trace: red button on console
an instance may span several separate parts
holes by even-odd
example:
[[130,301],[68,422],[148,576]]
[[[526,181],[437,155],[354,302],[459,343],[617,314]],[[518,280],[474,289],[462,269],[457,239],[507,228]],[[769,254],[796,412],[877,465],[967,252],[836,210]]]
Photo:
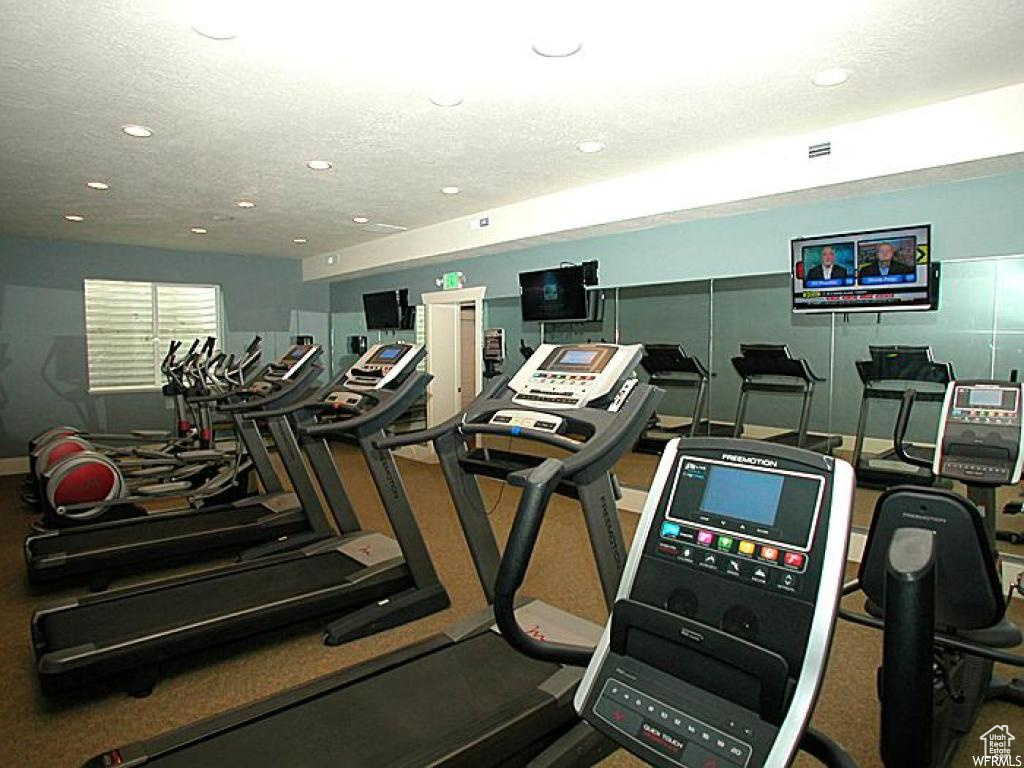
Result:
[[784,558],[784,564],[790,567],[799,568],[803,566],[804,560],[804,555],[796,552],[786,552]]

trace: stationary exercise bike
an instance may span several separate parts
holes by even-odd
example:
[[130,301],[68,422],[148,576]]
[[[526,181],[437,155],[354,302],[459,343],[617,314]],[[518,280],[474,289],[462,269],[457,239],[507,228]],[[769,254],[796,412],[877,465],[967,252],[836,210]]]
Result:
[[866,601],[864,612],[841,609],[843,619],[884,631],[883,658],[877,679],[881,707],[881,757],[887,766],[930,768],[951,765],[963,736],[971,730],[985,701],[993,698],[1024,706],[1024,683],[999,679],[993,675],[993,662],[1024,666],[1021,631],[1005,617],[1009,597],[1004,594],[995,542],[996,487],[1018,483],[1024,458],[1024,391],[1020,383],[991,380],[951,381],[946,392],[933,462],[907,449],[905,438],[916,391],[905,392],[895,430],[894,445],[901,461],[931,470],[935,477],[964,482],[968,490],[966,497],[941,488],[900,485],[879,497],[857,579],[844,588],[845,595],[863,591]]

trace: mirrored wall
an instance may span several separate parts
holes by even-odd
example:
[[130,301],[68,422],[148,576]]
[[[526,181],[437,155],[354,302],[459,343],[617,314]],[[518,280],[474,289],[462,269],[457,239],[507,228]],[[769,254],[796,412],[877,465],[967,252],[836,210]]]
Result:
[[[810,431],[844,436],[843,448],[849,450],[856,432],[862,387],[854,362],[867,358],[869,345],[929,345],[937,361],[949,361],[958,377],[1008,376],[1011,369],[1024,367],[1024,256],[944,262],[939,310],[931,312],[800,315],[792,314],[790,277],[782,274],[607,289],[603,321],[591,323],[523,323],[517,297],[486,300],[486,325],[506,330],[508,357],[502,371],[510,374],[521,365],[520,342],[531,348],[543,339],[549,342],[609,340],[624,343],[680,343],[688,354],[698,357],[710,370],[709,414],[712,422],[734,423],[741,380],[731,363],[744,343],[787,344],[793,356],[803,358],[818,378],[810,416]],[[762,395],[749,398],[745,421],[749,428],[795,429],[801,412],[799,398],[787,395]],[[658,457],[633,453],[619,468],[620,481],[627,486],[647,488]],[[868,437],[890,439],[898,402],[874,404],[865,430]],[[667,388],[658,414],[688,420],[693,410],[693,389]],[[934,439],[935,420],[924,408],[911,427],[911,439]]]

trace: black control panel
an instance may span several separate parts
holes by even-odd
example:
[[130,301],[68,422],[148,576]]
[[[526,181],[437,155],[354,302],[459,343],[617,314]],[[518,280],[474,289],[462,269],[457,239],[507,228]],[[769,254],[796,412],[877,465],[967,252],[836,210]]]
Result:
[[657,539],[652,538],[648,554],[728,579],[805,598],[814,597],[804,594],[805,577],[809,569],[816,574],[816,564],[809,556],[810,536],[818,515],[808,516],[802,511],[817,508],[824,488],[824,477],[804,473],[737,464],[682,455],[676,465],[673,491],[661,522]]
[[575,703],[583,719],[652,765],[736,768],[766,764],[787,764],[794,754],[816,698],[831,641],[846,556],[854,478],[847,463],[794,448],[747,440],[696,439],[671,442],[664,454],[638,530],[607,631],[587,671]]
[[937,475],[973,484],[1001,485],[1019,482],[1021,471],[1022,390],[1020,383],[981,380],[951,382],[947,390],[933,471]]

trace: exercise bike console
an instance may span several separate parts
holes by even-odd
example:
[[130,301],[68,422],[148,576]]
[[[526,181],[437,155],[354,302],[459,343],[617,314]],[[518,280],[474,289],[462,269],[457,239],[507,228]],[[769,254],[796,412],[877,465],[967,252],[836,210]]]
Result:
[[957,380],[948,387],[943,408],[943,413],[932,470],[935,475],[976,485],[1006,485],[1020,482],[1024,454],[1021,450],[1022,424],[1022,383],[980,380]]
[[800,746],[823,677],[838,606],[849,528],[854,476],[848,463],[790,447],[736,439],[672,440],[662,457],[620,586],[615,607],[574,701],[583,720],[653,765],[669,767],[714,765],[724,768],[788,764]]

